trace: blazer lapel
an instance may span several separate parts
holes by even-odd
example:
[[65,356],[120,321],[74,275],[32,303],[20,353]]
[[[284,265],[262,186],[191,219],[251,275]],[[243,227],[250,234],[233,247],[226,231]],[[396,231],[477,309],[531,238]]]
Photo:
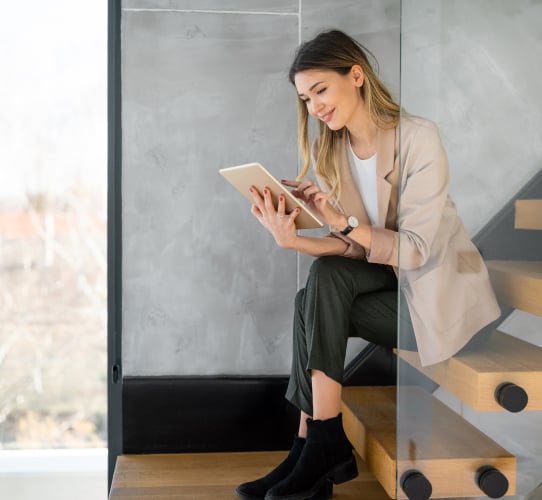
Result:
[[390,228],[396,225],[397,193],[398,172],[395,166],[395,156],[396,128],[390,129],[378,129],[377,158],[377,181],[378,203],[378,218],[380,227]]

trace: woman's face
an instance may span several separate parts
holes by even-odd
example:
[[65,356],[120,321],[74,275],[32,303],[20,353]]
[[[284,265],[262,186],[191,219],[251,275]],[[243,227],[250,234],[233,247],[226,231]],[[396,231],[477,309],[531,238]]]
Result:
[[332,70],[308,70],[297,73],[294,79],[299,98],[305,102],[309,114],[322,121],[332,130],[339,130],[353,124],[355,120],[363,114],[363,101],[359,90],[363,83],[363,73],[360,66],[353,66],[348,74],[342,75]]

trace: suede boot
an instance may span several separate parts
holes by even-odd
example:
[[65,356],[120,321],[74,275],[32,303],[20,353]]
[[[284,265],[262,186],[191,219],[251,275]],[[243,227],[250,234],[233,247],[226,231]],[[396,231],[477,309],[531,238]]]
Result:
[[309,498],[321,488],[323,484],[330,480],[335,484],[339,484],[355,478],[358,474],[356,461],[352,451],[352,446],[345,434],[342,425],[342,413],[336,417],[325,420],[317,420],[307,419],[307,439],[300,456],[292,472],[283,480],[269,489],[264,500],[304,500]]
[[[255,481],[244,483],[236,488],[236,493],[245,500],[263,500],[268,490],[276,484],[284,479],[292,472],[303,450],[306,440],[296,436],[291,450],[285,460],[267,475]],[[321,486],[314,494],[310,500],[326,500],[331,498],[333,490],[333,483],[330,481],[326,481]]]

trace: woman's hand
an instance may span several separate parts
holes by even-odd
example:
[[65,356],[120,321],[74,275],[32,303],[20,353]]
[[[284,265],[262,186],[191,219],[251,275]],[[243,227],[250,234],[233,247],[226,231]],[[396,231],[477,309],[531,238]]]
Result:
[[327,193],[321,191],[320,187],[311,180],[309,179],[302,182],[287,180],[281,180],[282,184],[294,188],[291,193],[306,204],[316,216],[324,220],[328,225],[335,226],[341,215],[331,204],[329,201]]
[[274,206],[271,195],[270,190],[265,188],[262,196],[253,185],[250,190],[254,203],[252,206],[251,212],[260,222],[265,227],[271,232],[277,244],[283,248],[294,248],[294,243],[297,237],[295,225],[295,220],[301,210],[297,207],[290,214],[285,213],[285,199],[283,195],[280,195],[277,207]]

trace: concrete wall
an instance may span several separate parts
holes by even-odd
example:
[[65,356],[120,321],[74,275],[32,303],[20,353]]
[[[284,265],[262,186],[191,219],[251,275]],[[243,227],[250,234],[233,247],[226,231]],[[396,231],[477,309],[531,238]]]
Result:
[[402,0],[402,13],[399,0],[201,0],[124,0],[122,18],[123,140],[123,359],[125,375],[283,374],[289,372],[292,303],[295,292],[303,283],[312,259],[277,249],[272,239],[250,215],[247,202],[216,173],[220,167],[258,160],[280,177],[295,177],[297,167],[295,98],[285,76],[296,45],[325,27],[338,27],[355,36],[376,55],[384,81],[407,110],[438,122],[450,160],[452,180],[451,191],[469,231],[474,235],[541,166],[542,142],[538,139],[542,100],[538,84],[542,79],[540,23],[542,4],[541,0],[454,0]]

